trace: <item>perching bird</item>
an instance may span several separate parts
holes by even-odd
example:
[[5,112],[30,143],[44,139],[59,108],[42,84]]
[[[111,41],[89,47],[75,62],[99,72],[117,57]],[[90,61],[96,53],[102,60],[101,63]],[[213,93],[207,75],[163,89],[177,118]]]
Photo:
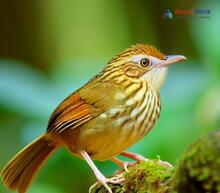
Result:
[[117,155],[122,155],[138,161],[142,160],[142,156],[132,153],[125,152],[123,151],[144,137],[153,127],[160,114],[160,88],[165,78],[168,65],[186,59],[183,55],[165,55],[155,48],[149,45],[137,44],[117,55],[111,59],[103,70],[86,84],[68,97],[58,106],[50,117],[46,133],[41,136],[29,145],[23,149],[7,164],[2,173],[2,181],[10,190],[16,190],[20,193],[25,193],[28,187],[41,166],[49,157],[53,153],[60,147],[64,147],[74,154],[87,162],[93,171],[97,178],[98,182],[104,185],[110,193],[112,192],[107,183],[119,183],[121,180],[105,178],[95,165],[92,160],[111,160],[122,166],[123,162],[114,157]]

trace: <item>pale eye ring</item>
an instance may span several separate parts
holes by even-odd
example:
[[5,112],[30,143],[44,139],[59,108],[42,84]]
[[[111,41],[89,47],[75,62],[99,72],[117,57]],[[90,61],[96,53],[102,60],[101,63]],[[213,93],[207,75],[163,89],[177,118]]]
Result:
[[142,58],[144,59],[141,59],[140,64],[142,67],[146,67],[150,64],[150,60],[146,58]]

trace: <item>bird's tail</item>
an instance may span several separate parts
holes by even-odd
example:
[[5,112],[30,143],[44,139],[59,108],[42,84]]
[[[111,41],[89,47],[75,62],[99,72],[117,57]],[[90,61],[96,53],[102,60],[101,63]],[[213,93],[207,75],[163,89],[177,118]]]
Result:
[[2,181],[8,188],[12,190],[16,190],[20,193],[24,193],[43,164],[48,158],[51,154],[56,148],[56,146],[49,143],[46,138],[44,134],[42,136],[38,138],[29,145],[20,151],[6,166],[3,170],[2,175]]

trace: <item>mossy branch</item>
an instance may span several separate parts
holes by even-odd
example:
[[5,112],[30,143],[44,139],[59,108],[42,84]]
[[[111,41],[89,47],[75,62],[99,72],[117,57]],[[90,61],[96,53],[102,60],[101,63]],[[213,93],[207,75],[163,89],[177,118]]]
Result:
[[[114,193],[181,193],[220,193],[220,130],[207,136],[199,139],[192,145],[183,154],[175,168],[171,168],[167,166],[162,166],[159,162],[159,160],[150,160],[146,162],[143,162],[137,165],[130,167],[128,173],[123,173],[125,180],[122,184],[118,185],[109,185]],[[92,190],[92,193],[107,193],[106,189],[100,185],[96,185]]]

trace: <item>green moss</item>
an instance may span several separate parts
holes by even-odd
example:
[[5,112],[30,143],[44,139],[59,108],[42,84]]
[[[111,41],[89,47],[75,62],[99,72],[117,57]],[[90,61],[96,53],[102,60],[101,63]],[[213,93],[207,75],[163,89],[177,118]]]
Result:
[[[129,172],[123,174],[125,178],[125,181],[120,185],[110,185],[111,188],[114,193],[125,193],[129,192],[134,193],[164,193],[168,192],[169,188],[168,181],[169,180],[173,173],[173,169],[169,167],[163,166],[159,164],[159,160],[150,160],[146,162],[142,162],[139,164],[129,168]],[[99,185],[98,185],[93,189],[92,193],[107,193],[107,192],[105,188]]]
[[203,192],[208,193],[220,192],[220,132],[216,132],[200,139],[194,144],[190,146],[190,147],[183,155],[178,165],[177,170],[174,177],[175,181],[175,186],[176,190],[180,193],[186,193],[184,192],[191,193],[199,193]]

